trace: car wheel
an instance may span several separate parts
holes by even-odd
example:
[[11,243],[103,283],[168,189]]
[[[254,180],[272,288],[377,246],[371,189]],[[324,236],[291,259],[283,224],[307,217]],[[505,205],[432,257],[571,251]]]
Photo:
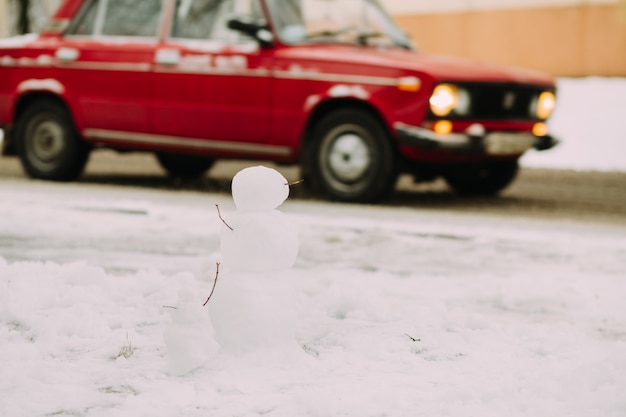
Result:
[[157,159],[163,169],[165,169],[170,176],[175,177],[189,179],[199,178],[214,165],[215,160],[211,158],[199,156],[171,153],[159,152],[155,154]]
[[28,175],[34,178],[57,181],[70,181],[75,179],[82,173],[89,156],[89,146],[80,139],[69,114],[65,107],[55,100],[43,99],[35,102],[29,106],[19,118],[16,130],[16,139],[17,151],[23,166]]
[[346,202],[374,203],[381,200],[394,188],[397,177],[396,158],[395,150],[388,134],[379,121],[371,113],[357,109],[345,109],[334,112],[323,118],[313,131],[303,163],[303,171],[312,183],[313,188],[321,192],[331,199]]
[[449,170],[444,176],[445,180],[454,190],[460,194],[469,195],[492,195],[497,193],[506,187],[513,181],[517,174],[518,170],[518,161],[499,161],[486,163],[465,165]]

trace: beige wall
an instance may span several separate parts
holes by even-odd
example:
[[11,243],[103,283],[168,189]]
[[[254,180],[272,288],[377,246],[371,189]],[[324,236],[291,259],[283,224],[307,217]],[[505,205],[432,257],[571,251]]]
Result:
[[444,53],[501,63],[530,67],[558,76],[583,76],[590,75],[613,76],[626,76],[626,1],[615,2],[527,8],[505,8],[493,10],[470,10],[429,13],[394,13],[395,20],[411,34],[413,40],[422,51]]

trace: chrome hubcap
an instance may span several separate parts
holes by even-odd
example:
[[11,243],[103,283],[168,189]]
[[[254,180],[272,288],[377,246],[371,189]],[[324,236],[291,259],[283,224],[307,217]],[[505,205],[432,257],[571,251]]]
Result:
[[329,167],[339,180],[347,182],[352,182],[361,178],[366,172],[371,162],[371,157],[367,146],[363,139],[358,135],[353,133],[346,133],[336,138],[331,146],[329,154]]
[[64,147],[63,130],[58,124],[50,121],[43,121],[36,126],[32,132],[30,149],[34,157],[43,164],[54,161],[62,152]]

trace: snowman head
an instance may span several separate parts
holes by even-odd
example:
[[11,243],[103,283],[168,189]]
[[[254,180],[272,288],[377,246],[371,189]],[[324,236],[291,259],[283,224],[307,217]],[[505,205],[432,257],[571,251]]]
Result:
[[287,198],[289,194],[289,187],[288,182],[283,175],[273,169],[262,166],[254,166],[239,171],[234,177],[232,181],[232,193],[234,202],[238,210],[245,211],[271,210],[276,208],[282,204]]

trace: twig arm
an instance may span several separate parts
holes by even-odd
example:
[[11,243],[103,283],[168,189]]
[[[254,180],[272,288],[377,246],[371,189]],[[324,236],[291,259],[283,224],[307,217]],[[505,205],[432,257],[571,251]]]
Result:
[[218,262],[216,262],[216,272],[214,281],[213,286],[209,295],[206,301],[204,302],[203,307],[208,303],[211,298],[213,294],[218,280],[219,270],[220,263]]
[[215,204],[218,214],[219,217],[222,222],[232,231],[234,230],[223,218],[220,211],[219,206],[218,204]]

